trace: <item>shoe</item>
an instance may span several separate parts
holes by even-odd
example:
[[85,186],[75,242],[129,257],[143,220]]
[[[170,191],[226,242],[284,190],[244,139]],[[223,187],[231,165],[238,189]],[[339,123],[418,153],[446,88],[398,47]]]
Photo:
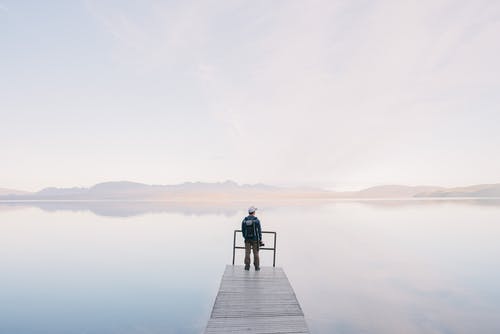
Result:
[[260,267],[255,267],[255,271],[260,271]]
[[249,265],[245,265],[245,268],[244,269],[248,271],[250,267]]

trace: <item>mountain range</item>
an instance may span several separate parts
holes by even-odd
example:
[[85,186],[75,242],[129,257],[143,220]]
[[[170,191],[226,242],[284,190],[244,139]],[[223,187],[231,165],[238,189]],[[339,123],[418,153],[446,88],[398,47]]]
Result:
[[189,182],[173,185],[150,185],[126,181],[100,183],[88,188],[83,187],[63,188],[48,187],[37,192],[27,192],[16,190],[0,188],[0,200],[150,200],[193,201],[265,199],[331,199],[354,198],[366,199],[387,198],[436,198],[471,197],[477,198],[488,197],[500,197],[500,184],[485,184],[462,187],[450,188],[431,186],[418,186],[388,185],[372,187],[358,191],[341,192],[324,190],[317,188],[290,188],[271,186],[263,184],[245,185],[240,185],[232,181],[212,183],[194,182]]

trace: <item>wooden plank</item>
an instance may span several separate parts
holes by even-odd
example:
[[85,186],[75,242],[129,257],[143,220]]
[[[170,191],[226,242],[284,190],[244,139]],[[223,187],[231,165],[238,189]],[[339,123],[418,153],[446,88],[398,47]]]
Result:
[[282,268],[262,267],[260,271],[245,271],[243,266],[230,266],[226,267],[205,333],[209,334],[220,333],[253,333],[257,334],[290,333],[309,333],[305,320],[304,315],[293,290]]

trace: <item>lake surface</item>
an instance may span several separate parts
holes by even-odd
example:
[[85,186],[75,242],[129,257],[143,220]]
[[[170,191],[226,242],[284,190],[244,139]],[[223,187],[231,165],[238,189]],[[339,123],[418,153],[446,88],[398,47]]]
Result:
[[[0,333],[202,333],[209,317],[225,266],[231,263],[233,230],[239,228],[247,206],[257,204],[259,217],[265,230],[277,231],[277,265],[284,268],[297,295],[312,333],[500,333],[500,200],[402,200],[398,201],[348,201],[285,203],[190,204],[151,202],[61,202],[0,203]],[[272,265],[272,253],[267,251],[262,257],[262,265]],[[242,263],[243,254],[240,250],[236,262]]]

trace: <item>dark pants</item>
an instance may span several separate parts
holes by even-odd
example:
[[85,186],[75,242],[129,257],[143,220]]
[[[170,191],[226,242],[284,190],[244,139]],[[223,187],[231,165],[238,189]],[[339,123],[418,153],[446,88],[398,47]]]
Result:
[[251,249],[253,251],[254,261],[254,265],[257,269],[260,265],[259,256],[259,241],[249,240],[245,240],[245,259],[244,261],[245,265],[250,265],[250,253]]

